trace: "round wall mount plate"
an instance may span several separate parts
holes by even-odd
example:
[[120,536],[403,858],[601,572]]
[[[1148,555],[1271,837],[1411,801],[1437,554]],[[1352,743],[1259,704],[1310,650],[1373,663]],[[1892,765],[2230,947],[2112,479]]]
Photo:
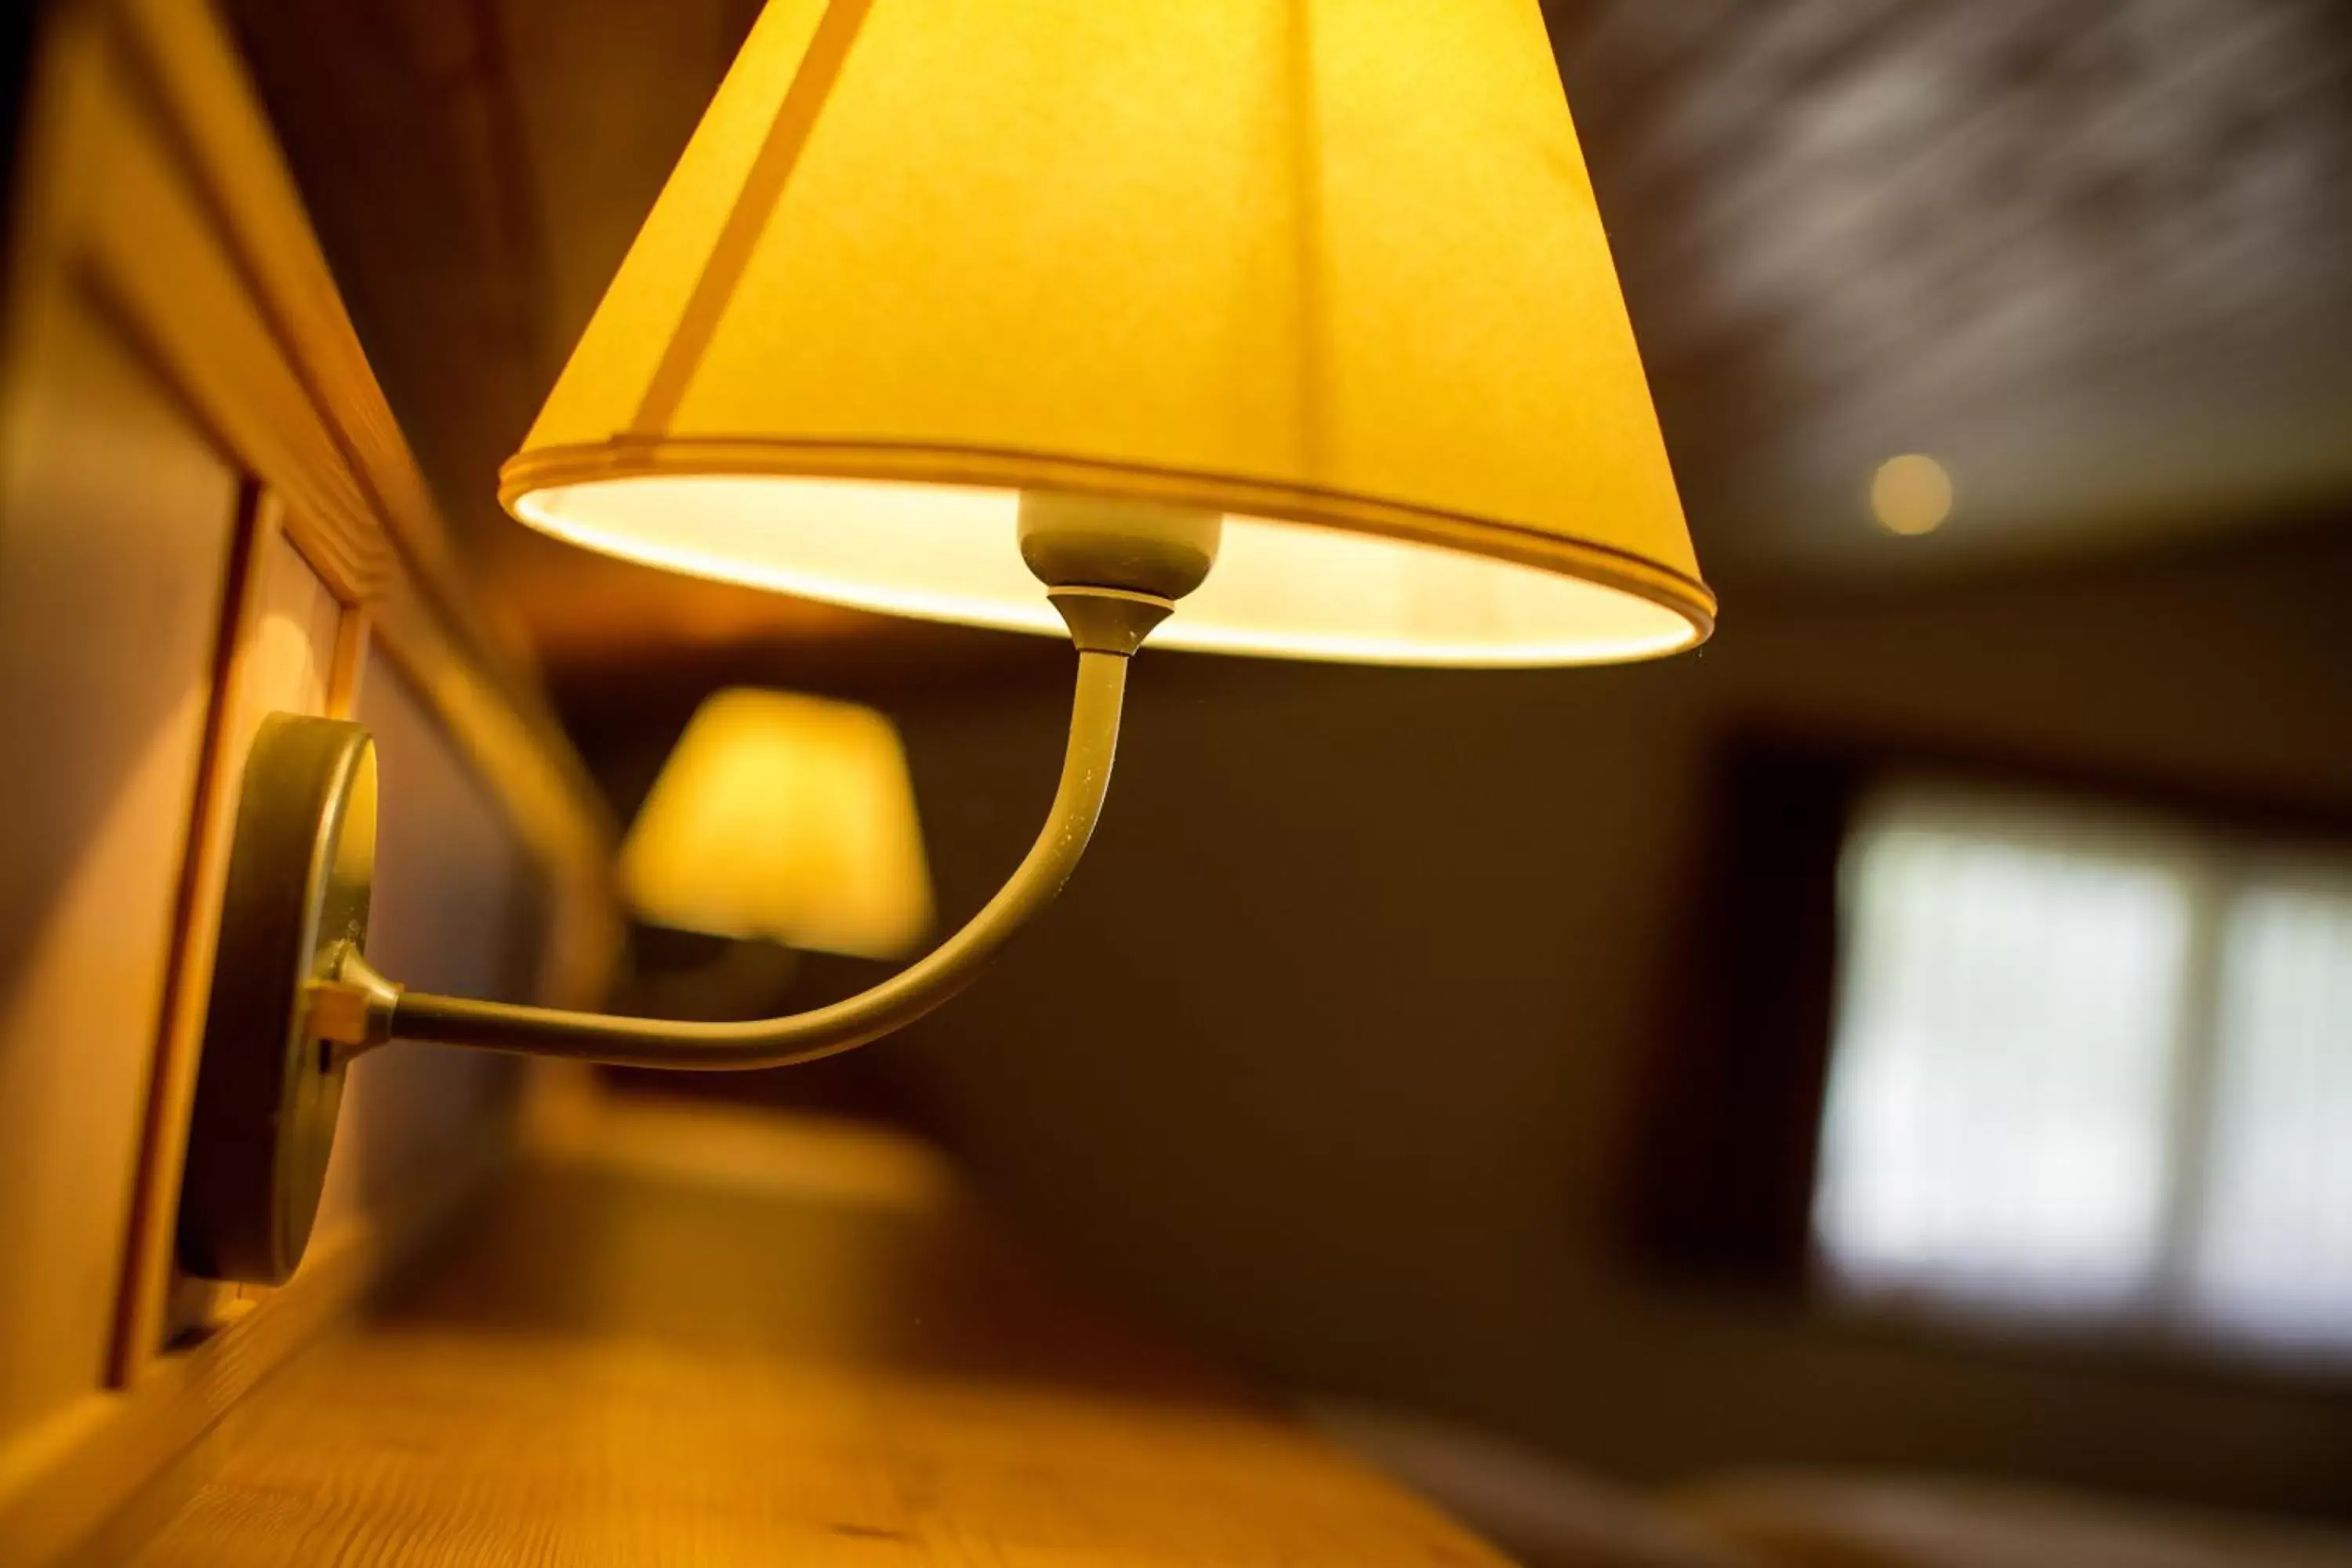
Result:
[[344,1059],[308,1026],[309,994],[366,934],[376,834],[376,763],[371,736],[357,723],[278,712],[264,720],[246,763],[225,896],[178,1215],[177,1251],[183,1268],[203,1278],[273,1285],[286,1280],[299,1261],[316,1218],[341,1096]]

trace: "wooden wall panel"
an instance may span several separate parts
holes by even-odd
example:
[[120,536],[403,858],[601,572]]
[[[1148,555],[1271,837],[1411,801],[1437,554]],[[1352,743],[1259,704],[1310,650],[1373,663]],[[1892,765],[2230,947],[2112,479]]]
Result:
[[[378,658],[366,672],[355,715],[376,737],[381,784],[378,866],[368,948],[372,962],[406,984],[467,995],[527,997],[534,993],[542,905],[537,875],[493,796],[459,756],[410,679],[388,660]],[[353,1064],[319,1223],[323,1234],[358,1215],[408,1203],[464,1174],[469,1157],[501,1147],[522,1065],[510,1058],[397,1043]]]
[[333,712],[342,662],[351,655],[345,626],[364,624],[336,595],[283,531],[283,508],[274,496],[260,497],[241,550],[242,579],[231,587],[230,649],[219,693],[205,779],[196,797],[167,1008],[155,1052],[110,1381],[126,1384],[149,1369],[166,1341],[216,1325],[229,1305],[247,1292],[176,1275],[173,1226],[218,929],[218,908],[231,841],[243,763],[263,720],[272,711]]
[[89,1532],[287,1353],[375,1281],[507,1142],[515,1068],[396,1048],[362,1064],[351,1088],[332,1200],[304,1269],[283,1289],[227,1291],[178,1279],[171,1239],[236,794],[250,738],[268,711],[354,712],[383,731],[385,857],[378,955],[404,980],[577,1000],[594,989],[619,921],[610,883],[611,829],[543,701],[488,629],[369,372],[242,76],[203,0],[53,0],[46,22],[18,161],[0,343],[0,1563],[46,1563]]
[[619,921],[609,858],[615,830],[514,644],[483,615],[449,535],[368,365],[265,121],[212,5],[194,0],[54,0],[58,13],[90,24],[121,108],[150,134],[127,138],[113,160],[58,148],[54,158],[109,194],[87,216],[94,268],[156,336],[158,350],[200,395],[263,479],[287,500],[286,526],[331,583],[367,608],[374,636],[397,657],[460,751],[475,760],[561,896],[552,900],[548,979],[554,995],[577,1005],[593,997],[618,942]]
[[102,1383],[108,1366],[139,1141],[162,1017],[190,818],[218,665],[226,580],[240,508],[239,476],[88,296],[68,292],[21,331],[0,426],[0,760],[7,773],[0,821],[0,1437],[30,1426]]
[[273,710],[319,714],[328,713],[345,608],[308,561],[282,532],[273,529],[257,544],[255,593],[257,612],[239,647],[235,716],[224,731],[223,742],[227,751],[241,755],[250,744],[264,718]]

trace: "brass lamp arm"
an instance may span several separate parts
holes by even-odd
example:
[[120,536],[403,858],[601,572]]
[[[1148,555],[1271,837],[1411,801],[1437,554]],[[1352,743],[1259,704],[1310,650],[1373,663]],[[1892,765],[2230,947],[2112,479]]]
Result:
[[373,975],[355,952],[345,957],[334,988],[352,986],[369,995],[367,1043],[397,1038],[631,1067],[715,1070],[773,1068],[811,1061],[865,1045],[926,1015],[967,986],[993,954],[1064,887],[1088,843],[1107,795],[1120,721],[1129,658],[1119,652],[1081,650],[1066,758],[1045,828],[1008,881],[967,923],[921,960],[856,997],[780,1018],[739,1022],[688,1022],[617,1016],[398,991]]

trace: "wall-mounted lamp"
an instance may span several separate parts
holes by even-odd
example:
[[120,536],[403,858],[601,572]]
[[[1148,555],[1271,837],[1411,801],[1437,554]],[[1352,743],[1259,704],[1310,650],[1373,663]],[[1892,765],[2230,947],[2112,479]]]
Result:
[[702,702],[660,771],[622,847],[622,888],[636,917],[652,924],[716,937],[773,942],[792,948],[876,959],[901,958],[917,947],[931,921],[931,893],[914,797],[898,731],[883,714],[858,705],[782,692],[732,688]]
[[944,1002],[1067,879],[1103,805],[1129,658],[1158,626],[1167,645],[1304,658],[1467,666],[1572,664],[1654,657],[1701,642],[1713,625],[1537,0],[1366,5],[1329,0],[1234,0],[1219,5],[1014,0],[943,7],[891,0],[771,0],[499,488],[518,519],[576,542],[662,566],[908,615],[1072,636],[1080,656],[1067,754],[1045,831],[999,894],[926,958],[860,996],[786,1018],[713,1025],[590,1015],[403,992],[361,957],[374,812],[372,746],[355,725],[280,716],[262,731],[247,769],[182,1208],[182,1258],[196,1273],[267,1282],[289,1274],[308,1238],[346,1061],[394,1037],[645,1067],[731,1069],[805,1061],[874,1040]]
[[639,927],[627,981],[609,1000],[618,1011],[683,1019],[742,1019],[779,1008],[806,952],[897,961],[918,951],[931,921],[932,898],[914,795],[897,729],[884,714],[858,705],[777,691],[731,688],[709,697],[693,714],[638,811],[620,850],[621,888]]

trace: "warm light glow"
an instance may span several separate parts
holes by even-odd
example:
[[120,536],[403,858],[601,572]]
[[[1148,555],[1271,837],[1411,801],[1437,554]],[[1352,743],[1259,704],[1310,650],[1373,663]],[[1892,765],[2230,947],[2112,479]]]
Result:
[[738,689],[713,695],[694,715],[630,831],[620,867],[626,893],[641,917],[655,924],[738,938],[768,938],[796,948],[878,958],[901,956],[918,943],[930,921],[930,892],[913,797],[898,734],[888,720],[869,709],[803,696]]
[[1948,519],[1954,503],[1954,489],[1948,472],[1932,458],[1915,454],[1891,458],[1875,470],[1869,495],[1874,514],[1883,528],[1897,535],[1915,536],[1933,531]]
[[[525,521],[578,543],[677,571],[907,616],[1062,636],[1065,628],[1017,552],[1017,493],[952,487],[782,479],[682,477],[614,480],[536,492],[518,505]],[[1499,667],[1633,659],[1670,651],[1692,642],[1697,633],[1685,617],[1646,598],[1601,584],[1470,553],[1325,528],[1228,516],[1215,570],[1153,638],[1158,646],[1372,662]]]
[[521,519],[572,541],[661,565],[893,612],[1059,633],[1040,587],[1019,564],[1013,521],[1022,492],[1093,495],[1229,517],[1221,561],[1156,643],[1313,658],[1458,664],[1583,662],[1654,656],[1703,639],[1713,622],[1536,0],[1452,0],[1444,6],[1260,0],[1210,6],[993,0],[942,8],[903,0],[771,0],[500,486]]

